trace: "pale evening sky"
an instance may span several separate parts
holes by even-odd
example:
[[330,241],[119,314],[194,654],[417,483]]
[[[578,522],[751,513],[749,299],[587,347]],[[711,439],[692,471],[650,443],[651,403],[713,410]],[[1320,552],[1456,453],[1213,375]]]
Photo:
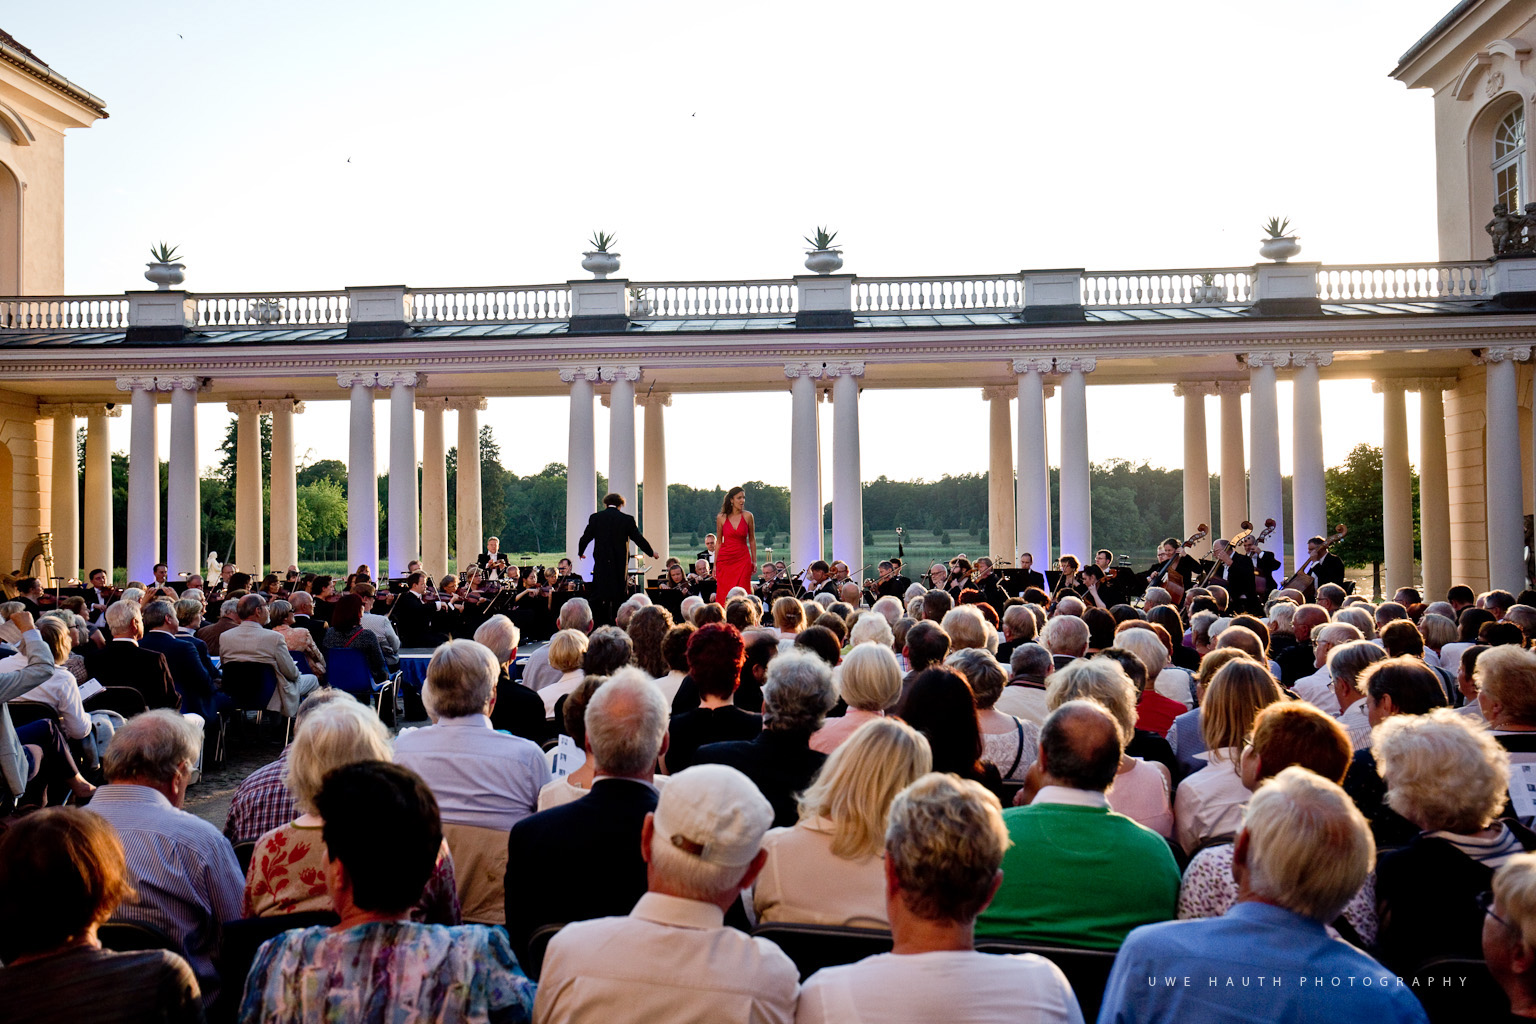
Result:
[[[2,25],[60,73],[105,99],[111,118],[68,135],[66,289],[79,294],[141,288],[147,246],[161,238],[182,246],[189,290],[327,289],[359,284],[472,285],[539,283],[573,278],[592,229],[617,232],[626,275],[639,281],[784,277],[800,271],[801,237],[822,223],[839,230],[848,272],[950,274],[1071,266],[1107,269],[1252,265],[1261,222],[1274,213],[1292,217],[1308,258],[1336,264],[1436,259],[1431,97],[1386,78],[1398,56],[1452,7],[1451,0],[1295,0],[1287,5],[991,2],[786,2],[770,6],[703,3],[344,2],[132,5],[93,1],[13,8]],[[789,484],[788,390],[754,395],[677,395],[667,417],[670,480],[704,487],[750,479]],[[861,394],[862,477],[916,478],[986,470],[987,408],[978,391],[868,391]],[[1183,404],[1160,386],[1088,388],[1091,457],[1178,465]],[[524,475],[566,458],[565,399],[492,399],[487,413],[509,470]],[[1381,443],[1381,400],[1364,381],[1323,383],[1326,463],[1336,465],[1357,442]],[[310,402],[298,430],[302,461],[347,457],[345,392],[334,402]],[[212,464],[230,414],[218,403],[199,406],[200,460]],[[1280,384],[1282,469],[1290,471],[1290,388]],[[941,435],[913,427],[917,409],[945,409],[951,429]],[[378,410],[378,469],[388,467],[387,410]],[[597,466],[606,467],[607,410],[597,408]],[[1210,467],[1219,467],[1216,400],[1209,399]],[[1410,454],[1417,461],[1417,395],[1408,395]],[[731,419],[749,427],[724,449],[714,439]],[[128,413],[112,424],[114,448],[127,450]],[[1058,399],[1047,404],[1054,465]]]

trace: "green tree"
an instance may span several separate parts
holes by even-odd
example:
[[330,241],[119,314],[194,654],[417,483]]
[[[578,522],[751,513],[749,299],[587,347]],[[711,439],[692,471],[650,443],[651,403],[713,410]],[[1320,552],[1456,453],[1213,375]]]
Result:
[[[1379,565],[1384,559],[1384,544],[1382,528],[1383,488],[1383,452],[1381,448],[1361,443],[1351,451],[1342,465],[1325,469],[1325,484],[1327,515],[1330,524],[1343,523],[1348,527],[1347,535],[1332,549],[1346,565]],[[1297,538],[1303,544],[1306,538]]]
[[297,488],[298,539],[309,542],[338,539],[346,528],[347,520],[346,497],[341,487],[330,479],[321,478]]
[[[238,419],[232,419],[227,425],[224,439],[218,449],[222,454],[221,460],[213,471],[215,476],[232,485],[234,484],[237,470],[238,434]],[[270,473],[272,438],[272,418],[270,414],[261,414],[259,418],[259,429],[261,452],[261,471],[263,480],[269,479]]]
[[300,487],[323,480],[336,484],[345,495],[348,473],[347,465],[339,460],[327,459],[321,460],[299,469],[296,474],[296,484]]

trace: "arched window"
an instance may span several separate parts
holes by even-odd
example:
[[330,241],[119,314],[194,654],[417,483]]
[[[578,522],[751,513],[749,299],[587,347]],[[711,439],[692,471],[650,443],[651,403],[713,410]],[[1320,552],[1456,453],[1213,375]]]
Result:
[[1521,210],[1527,191],[1522,180],[1525,149],[1525,124],[1522,104],[1510,111],[1499,123],[1494,132],[1492,168],[1495,186],[1495,201],[1506,204],[1511,212]]

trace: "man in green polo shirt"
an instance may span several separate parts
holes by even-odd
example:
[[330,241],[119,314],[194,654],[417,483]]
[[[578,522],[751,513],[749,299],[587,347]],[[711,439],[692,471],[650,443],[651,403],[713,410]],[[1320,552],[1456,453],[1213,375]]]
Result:
[[977,936],[1115,951],[1134,927],[1174,919],[1181,875],[1164,838],[1109,808],[1105,793],[1115,778],[1125,743],[1115,719],[1097,701],[1075,700],[1063,704],[1048,717],[1041,731],[1039,767],[1043,783],[1030,806],[1006,809],[1003,818],[1012,841],[1003,861],[1003,882],[993,901],[976,922]]

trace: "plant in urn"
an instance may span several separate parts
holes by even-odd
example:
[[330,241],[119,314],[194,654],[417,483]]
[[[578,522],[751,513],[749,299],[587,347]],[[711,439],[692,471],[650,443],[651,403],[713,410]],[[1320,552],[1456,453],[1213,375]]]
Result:
[[1301,251],[1296,235],[1290,231],[1290,223],[1288,218],[1273,217],[1262,227],[1267,237],[1260,244],[1260,255],[1264,258],[1283,263]]
[[596,280],[605,280],[609,274],[617,271],[620,265],[619,254],[610,252],[611,247],[616,243],[616,237],[610,233],[599,231],[589,240],[594,249],[583,253],[584,258],[581,264],[582,268],[593,274]]
[[166,291],[183,282],[185,266],[179,262],[177,248],[162,242],[150,249],[153,261],[147,264],[148,270],[144,273],[145,278],[157,286],[157,290]]
[[804,239],[811,247],[804,262],[806,268],[819,275],[829,275],[842,267],[841,250],[832,246],[837,232],[828,232],[826,228],[818,227],[813,236]]

